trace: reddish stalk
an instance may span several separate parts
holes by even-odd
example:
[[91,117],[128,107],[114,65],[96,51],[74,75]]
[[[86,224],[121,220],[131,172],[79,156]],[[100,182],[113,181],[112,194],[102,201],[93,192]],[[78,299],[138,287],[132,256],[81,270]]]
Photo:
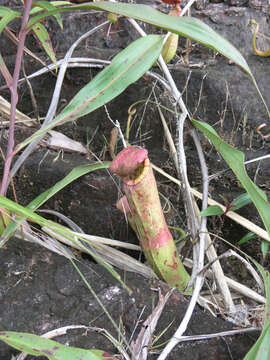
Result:
[[10,119],[9,130],[8,145],[6,154],[6,158],[0,192],[0,195],[4,196],[6,194],[8,177],[12,161],[14,155],[13,151],[14,147],[14,137],[15,121],[16,107],[18,100],[18,95],[17,88],[21,66],[24,47],[25,40],[27,31],[26,29],[32,4],[32,0],[26,0],[19,36],[19,41],[17,50],[15,66],[12,81],[10,88],[11,96],[11,106]]

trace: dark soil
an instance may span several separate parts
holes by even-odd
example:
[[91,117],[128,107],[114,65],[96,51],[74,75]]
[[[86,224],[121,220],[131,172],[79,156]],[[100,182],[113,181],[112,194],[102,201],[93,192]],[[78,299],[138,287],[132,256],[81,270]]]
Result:
[[[41,247],[18,240],[10,240],[6,248],[0,250],[1,271],[0,280],[0,306],[1,310],[0,319],[1,329],[41,334],[57,328],[69,325],[84,325],[92,327],[104,328],[117,338],[117,333],[106,316],[82,281],[71,263],[63,257],[54,254]],[[158,287],[165,294],[170,288],[162,282],[148,280],[136,274],[119,272],[125,283],[132,291],[130,295],[123,289],[118,281],[114,278],[101,266],[92,264],[86,260],[81,260],[78,264],[79,268],[117,324],[122,323],[124,335],[129,339],[138,321],[139,322],[135,337],[139,330],[142,323],[151,312],[158,299]],[[172,353],[168,359],[241,359],[257,338],[258,333],[251,333],[246,335],[239,335],[231,337],[219,337],[209,340],[181,344]],[[158,343],[165,341],[170,338],[180,322],[186,310],[189,301],[175,290],[171,296],[158,323],[158,327],[155,334],[160,334],[165,328],[169,327]],[[98,348],[115,354],[115,349],[109,341],[101,334],[92,330],[85,332],[76,330],[56,339],[62,343],[84,348]],[[190,322],[186,335],[213,333],[233,329],[233,325],[213,316],[197,307]],[[7,360],[17,352],[1,342],[0,347],[0,360]],[[149,359],[154,359],[158,356],[150,353]]]

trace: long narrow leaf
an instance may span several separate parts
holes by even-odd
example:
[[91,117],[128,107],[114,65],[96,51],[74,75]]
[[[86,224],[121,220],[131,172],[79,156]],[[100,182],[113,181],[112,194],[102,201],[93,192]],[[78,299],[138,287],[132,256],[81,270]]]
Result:
[[13,10],[7,7],[1,6],[0,7],[0,17],[4,17],[10,14],[15,13],[19,16],[20,15],[21,15],[20,13]]
[[26,219],[36,223],[42,226],[51,226],[54,228],[58,229],[62,229],[63,228],[59,225],[51,221],[45,219],[39,215],[33,212],[32,210],[22,206],[22,205],[18,204],[11,200],[5,197],[0,195],[0,208],[4,208],[8,211],[12,213],[16,214]]
[[105,352],[101,350],[87,350],[63,345],[53,340],[48,339],[32,334],[16,332],[2,331],[0,333],[0,339],[18,350],[23,351],[31,355],[38,356],[44,356],[51,360],[95,360],[99,360],[103,359],[110,360],[116,360],[116,357]]
[[[77,167],[72,170],[68,175],[58,182],[52,187],[48,189],[33,200],[27,205],[27,208],[33,211],[37,210],[38,208],[58,192],[66,186],[75,180],[84,175],[93,171],[101,169],[105,169],[109,167],[109,162],[101,163],[88,164]],[[0,249],[4,245],[7,240],[11,237],[18,227],[25,219],[18,220],[10,224],[5,230],[2,236],[0,243]],[[20,215],[20,209],[18,208],[15,212]]]
[[21,149],[36,138],[44,134],[53,127],[58,126],[70,121],[73,121],[79,117],[90,113],[108,102],[117,96],[127,88],[131,84],[140,78],[152,65],[157,59],[162,49],[162,41],[163,37],[158,35],[150,35],[143,38],[138,39],[117,55],[115,56],[110,65],[98,74],[91,82],[81,89],[71,101],[54,120],[46,127],[38,131],[19,145],[16,150],[17,151]]
[[[72,5],[72,3],[68,1],[50,1],[50,3],[48,4],[55,6],[53,7],[68,5]],[[35,7],[31,9],[30,14],[31,15],[33,15],[39,12],[40,12],[42,7],[36,6]],[[33,2],[32,5],[33,5],[38,4],[39,6],[39,2],[37,3],[38,2]],[[52,8],[50,9],[54,11],[54,9]],[[49,11],[49,8],[46,9]]]
[[56,59],[54,51],[50,37],[45,27],[42,23],[38,23],[33,26],[33,30],[35,34],[40,41],[42,45],[42,46],[54,64],[56,65]]
[[61,190],[66,186],[74,181],[80,177],[93,171],[105,169],[109,169],[110,162],[102,162],[104,163],[100,163],[88,164],[82,165],[75,168],[66,176],[52,187],[47,190],[41,194],[32,201],[28,205],[27,207],[33,210],[37,209],[49,199]]
[[[56,9],[55,2],[51,2],[40,0],[42,1],[33,2],[33,5],[37,6],[31,10],[30,13],[30,14],[34,14],[36,11],[40,11],[40,8],[49,11],[51,10],[52,11]],[[63,26],[61,16],[58,12],[56,15],[55,13],[55,17],[61,29],[63,29]],[[67,5],[71,3],[65,2],[61,5]],[[59,3],[58,5],[60,5]]]
[[[103,10],[134,18],[181,35],[181,36],[189,38],[219,52],[230,59],[242,68],[249,76],[253,78],[252,74],[245,60],[238,50],[229,42],[213,30],[207,25],[197,19],[189,17],[174,17],[166,15],[150,7],[151,6],[132,4],[111,2],[105,1],[84,5],[67,7],[55,10],[58,12],[92,9]],[[28,27],[29,28],[45,16],[41,14],[29,20]],[[55,11],[53,12],[48,12],[48,15],[54,15]]]
[[[228,41],[217,33],[207,25],[197,19],[189,17],[171,17],[151,8],[151,7],[144,5],[131,4],[102,1],[98,1],[91,4],[67,7],[55,10],[59,12],[79,10],[91,9],[104,10],[113,13],[119,14],[139,20],[143,21],[193,40],[206,46],[222,54],[241,67],[244,72],[246,72],[251,79],[263,103],[269,118],[270,118],[270,112],[253,75],[246,61],[239,51]],[[42,15],[30,20],[28,24],[29,28],[41,19]],[[52,12],[48,12],[47,15],[55,15],[56,11]]]
[[262,219],[266,229],[270,236],[270,205],[267,200],[267,198],[263,191],[248,177],[245,167],[244,162],[244,154],[240,151],[236,149],[229,145],[225,142],[219,137],[214,129],[208,124],[204,123],[200,121],[192,120],[193,125],[197,128],[201,130],[204,134],[213,144],[224,159],[230,167],[249,195],[252,201],[256,207]]
[[270,276],[269,271],[264,270],[262,266],[253,260],[255,264],[260,272],[263,278],[265,287],[266,303],[264,315],[264,327],[262,332],[259,338],[245,357],[244,360],[263,360],[270,359],[270,345],[269,347],[270,341]]
[[[10,12],[6,13],[2,18],[0,22],[0,35],[7,24],[17,17],[21,16],[22,15],[18,12],[10,10]],[[3,12],[2,12],[3,14],[5,13]],[[0,16],[2,16],[1,13]]]

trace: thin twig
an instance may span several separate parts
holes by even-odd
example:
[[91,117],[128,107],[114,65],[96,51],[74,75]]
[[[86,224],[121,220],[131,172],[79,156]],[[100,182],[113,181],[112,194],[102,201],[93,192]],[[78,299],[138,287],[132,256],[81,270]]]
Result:
[[264,286],[263,282],[261,278],[256,271],[247,260],[243,258],[240,254],[236,253],[234,250],[230,249],[220,256],[225,257],[227,257],[234,256],[241,261],[253,277],[256,282],[262,291],[264,290]]
[[258,331],[262,331],[260,330],[262,329],[258,328],[250,327],[252,328],[248,328],[232,330],[216,333],[199,335],[183,336],[182,335],[179,339],[178,338],[179,342],[193,341],[206,340],[214,338],[226,336],[230,336],[242,334],[249,332]]
[[32,103],[32,107],[33,105],[34,112],[36,119],[37,122],[40,123],[40,120],[38,107],[35,95],[31,84],[26,74],[25,70],[24,61],[22,64],[22,68],[23,72],[27,85],[29,89],[30,96]]
[[[242,284],[226,276],[225,277],[226,281],[230,288],[240,294],[260,303],[265,304],[266,302],[266,298],[253,290]],[[190,268],[194,267],[193,266],[193,261],[190,259],[185,258],[187,259],[184,259],[184,265]],[[213,273],[210,269],[206,271],[206,277],[212,279],[214,278]]]
[[163,114],[160,108],[155,92],[154,91],[154,95],[157,105],[158,111],[160,116],[164,131],[165,136],[167,140],[169,146],[170,152],[172,158],[177,171],[178,175],[180,175],[179,165],[178,161],[177,152],[175,147],[174,142],[172,137],[165,119]]

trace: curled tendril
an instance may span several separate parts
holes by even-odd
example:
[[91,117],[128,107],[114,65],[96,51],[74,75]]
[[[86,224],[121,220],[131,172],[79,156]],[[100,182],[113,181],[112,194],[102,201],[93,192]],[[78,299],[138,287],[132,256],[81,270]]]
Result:
[[253,18],[250,22],[251,25],[256,25],[256,26],[252,39],[252,44],[254,53],[259,56],[264,57],[269,57],[270,55],[270,49],[263,51],[259,50],[256,46],[256,37],[259,31],[259,25]]

